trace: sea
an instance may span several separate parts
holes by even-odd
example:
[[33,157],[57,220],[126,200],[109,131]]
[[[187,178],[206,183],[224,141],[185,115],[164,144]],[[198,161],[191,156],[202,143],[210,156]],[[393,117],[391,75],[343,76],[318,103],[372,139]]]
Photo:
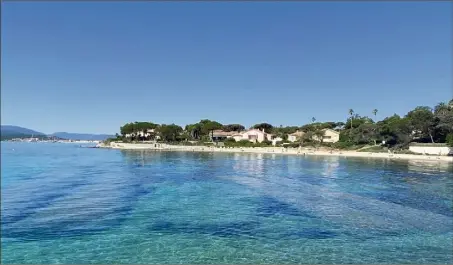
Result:
[[443,162],[396,161],[385,159],[323,157],[270,154],[174,152],[157,151],[97,149],[77,144],[1,142],[1,263],[51,263],[111,263],[138,264],[142,263],[201,264],[321,264],[368,263],[453,264],[453,165]]

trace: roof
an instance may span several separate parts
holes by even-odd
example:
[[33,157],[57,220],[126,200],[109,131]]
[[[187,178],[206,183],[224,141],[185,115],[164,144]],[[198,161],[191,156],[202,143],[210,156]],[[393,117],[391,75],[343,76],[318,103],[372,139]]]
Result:
[[297,131],[291,134],[288,135],[295,136],[299,136],[299,137],[304,135],[306,133],[302,131]]
[[257,132],[265,134],[267,133],[258,129],[251,129],[249,130],[248,130],[242,133],[256,132]]
[[335,134],[340,134],[340,132],[330,129],[326,128],[328,129],[323,129],[324,132],[329,131]]
[[232,136],[238,133],[236,131],[226,132],[222,130],[215,130],[213,131],[213,135],[214,137],[225,136]]

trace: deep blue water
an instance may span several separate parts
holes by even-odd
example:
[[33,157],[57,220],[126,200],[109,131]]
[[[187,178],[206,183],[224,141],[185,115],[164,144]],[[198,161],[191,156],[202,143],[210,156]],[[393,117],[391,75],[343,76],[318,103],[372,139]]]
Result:
[[128,151],[83,148],[74,144],[26,143],[3,143],[1,145],[1,259],[2,263],[272,263],[442,263],[453,264],[452,244],[453,230],[453,171],[452,164],[391,161],[383,160],[324,157],[305,157],[277,155]]

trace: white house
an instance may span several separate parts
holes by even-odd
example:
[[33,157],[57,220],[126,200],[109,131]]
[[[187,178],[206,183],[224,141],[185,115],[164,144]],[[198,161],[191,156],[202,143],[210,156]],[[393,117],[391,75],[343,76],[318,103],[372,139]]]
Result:
[[277,141],[282,141],[282,139],[280,138],[275,138],[275,136],[271,134],[267,133],[263,130],[255,129],[251,129],[247,131],[237,132],[236,131],[230,132],[226,132],[221,130],[217,130],[213,131],[212,135],[210,135],[212,141],[223,141],[230,138],[234,139],[236,141],[246,140],[252,142],[258,142],[260,143],[266,140],[268,141],[272,141],[274,144],[274,146]]
[[235,141],[238,141],[243,140],[243,133],[245,132],[240,132],[242,133],[236,133],[231,136]]
[[244,140],[248,140],[251,142],[261,142],[268,138],[266,138],[266,133],[257,129],[252,129],[247,131],[242,134],[242,139]]
[[217,142],[219,141],[223,141],[229,138],[231,138],[239,132],[231,131],[233,132],[226,132],[222,130],[214,130],[212,134],[211,136],[210,134],[211,141]]
[[126,134],[125,137],[130,138],[128,137],[133,137],[137,136],[144,137],[149,138],[147,137],[155,136],[155,139],[159,139],[161,137],[155,134],[157,134],[157,133],[155,129],[148,129],[145,134],[143,131],[133,132],[135,133]]
[[266,140],[270,141],[272,140],[274,136],[271,134],[266,133],[264,130],[252,129],[242,133],[242,139],[239,140],[248,140],[252,142],[258,142],[260,143]]
[[[323,130],[324,134],[322,141],[325,143],[335,143],[339,141],[340,133],[334,130],[330,129],[325,129]],[[313,138],[314,140],[318,140],[317,136],[314,135]]]
[[276,137],[271,140],[272,141],[272,145],[275,146],[277,142],[282,141],[284,140],[280,137]]
[[[339,139],[340,133],[334,130],[330,129],[325,129],[323,130],[324,134],[323,139],[322,139],[324,143],[334,143],[339,141]],[[288,135],[288,141],[293,142],[299,141],[303,136],[305,133],[302,131],[296,131],[295,133],[289,134]],[[312,138],[313,140],[318,141],[319,141],[318,137],[315,135],[313,135]]]

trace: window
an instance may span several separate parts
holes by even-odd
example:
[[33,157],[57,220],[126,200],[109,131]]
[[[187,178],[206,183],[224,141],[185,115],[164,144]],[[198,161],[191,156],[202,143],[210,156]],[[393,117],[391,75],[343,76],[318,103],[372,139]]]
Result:
[[323,136],[323,139],[331,139],[331,136]]

